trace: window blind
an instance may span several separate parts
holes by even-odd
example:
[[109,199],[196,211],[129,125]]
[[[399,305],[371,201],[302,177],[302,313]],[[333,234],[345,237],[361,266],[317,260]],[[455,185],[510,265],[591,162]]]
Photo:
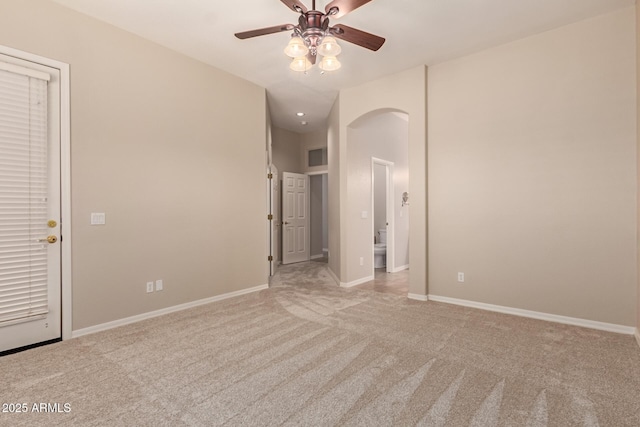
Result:
[[0,326],[30,320],[35,317],[40,317],[48,312],[47,277],[47,244],[39,241],[47,236],[47,202],[48,192],[47,177],[47,85],[48,75],[41,73],[21,72],[20,67],[0,67]]

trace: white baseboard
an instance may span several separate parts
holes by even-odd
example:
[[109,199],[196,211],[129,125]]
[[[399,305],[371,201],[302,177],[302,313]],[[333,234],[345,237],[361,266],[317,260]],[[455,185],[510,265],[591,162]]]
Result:
[[635,328],[627,326],[570,317],[539,312],[509,307],[483,303],[472,301],[433,295],[428,295],[429,300],[474,308],[535,319],[570,325],[624,334],[633,335],[635,331]]
[[340,281],[339,279],[330,267],[327,267],[327,271],[332,278],[338,286],[340,285]]
[[640,348],[640,329],[638,328],[636,328],[635,333],[635,337],[638,345]]
[[392,270],[393,273],[396,273],[409,269],[409,265],[405,265],[403,266],[397,267],[393,269]]
[[420,301],[428,301],[429,299],[430,298],[426,295],[424,295],[418,294],[408,293],[407,297],[410,299]]
[[324,256],[324,254],[320,254],[318,255],[314,255],[310,256],[310,258],[311,260],[316,259],[323,258]]
[[94,333],[103,331],[137,322],[167,314],[227,299],[250,293],[268,289],[270,285],[260,285],[255,287],[249,288],[195,301],[174,306],[154,311],[109,322],[85,328],[72,331],[72,338],[75,338]]
[[350,282],[340,282],[340,286],[346,288],[348,288],[353,287],[373,280],[376,278],[373,276],[369,276],[364,278],[363,278]]

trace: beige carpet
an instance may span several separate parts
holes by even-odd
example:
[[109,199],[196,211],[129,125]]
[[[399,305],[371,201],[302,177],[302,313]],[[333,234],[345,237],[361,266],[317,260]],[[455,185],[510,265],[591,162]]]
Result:
[[[0,404],[27,403],[28,413],[0,413],[1,426],[73,425],[86,426],[263,426],[286,425],[323,426],[382,426],[386,425],[461,426],[640,426],[640,350],[631,337],[436,303],[415,302],[399,296],[335,287],[321,263],[307,263],[282,268],[271,289],[33,350],[0,358]],[[34,403],[59,403],[59,413],[31,413]],[[299,281],[300,272],[309,278]]]

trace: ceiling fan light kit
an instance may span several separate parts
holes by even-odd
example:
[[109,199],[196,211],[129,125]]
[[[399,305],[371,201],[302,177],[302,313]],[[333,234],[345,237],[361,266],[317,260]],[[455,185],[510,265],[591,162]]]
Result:
[[290,65],[290,69],[294,71],[300,72],[304,72],[311,68],[312,64],[311,63],[307,58],[306,56],[302,56],[304,57],[294,58],[292,61]]
[[300,14],[297,25],[287,24],[243,32],[234,34],[237,38],[244,39],[286,31],[293,31],[291,39],[284,50],[285,54],[293,59],[289,68],[295,71],[306,72],[315,64],[318,55],[323,57],[317,66],[324,71],[333,71],[338,69],[342,66],[337,57],[341,52],[341,48],[337,43],[336,38],[376,51],[385,43],[384,38],[340,24],[333,27],[329,26],[329,17],[341,17],[372,0],[332,0],[325,8],[325,13],[315,10],[316,5],[314,0],[312,4],[312,10],[308,10],[305,5],[298,0],[280,0],[293,11]]
[[333,71],[337,70],[341,67],[341,63],[338,61],[336,57],[332,56],[325,56],[321,61],[319,64],[319,68],[323,70],[324,71]]
[[304,41],[301,37],[294,35],[290,40],[288,44],[284,50],[284,53],[288,56],[292,58],[297,58],[306,56],[308,54],[309,50]]
[[332,56],[334,57],[340,54],[342,49],[337,43],[336,38],[329,36],[325,36],[317,50],[317,53],[324,56]]

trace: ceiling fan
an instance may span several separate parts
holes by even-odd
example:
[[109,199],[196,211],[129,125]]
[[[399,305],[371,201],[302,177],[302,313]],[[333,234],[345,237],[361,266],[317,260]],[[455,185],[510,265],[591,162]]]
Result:
[[292,38],[284,52],[295,59],[290,68],[299,71],[306,71],[306,65],[315,64],[318,53],[325,55],[320,65],[323,70],[337,69],[340,65],[335,56],[341,52],[335,41],[334,37],[374,51],[378,50],[386,42],[384,38],[341,24],[330,27],[329,22],[329,17],[339,18],[371,1],[372,0],[332,0],[325,8],[325,13],[316,10],[316,0],[312,1],[312,9],[308,10],[299,0],[280,0],[288,7],[295,12],[300,14],[298,25],[286,24],[237,33],[234,35],[240,39],[245,39],[270,34],[288,31],[292,31]]

